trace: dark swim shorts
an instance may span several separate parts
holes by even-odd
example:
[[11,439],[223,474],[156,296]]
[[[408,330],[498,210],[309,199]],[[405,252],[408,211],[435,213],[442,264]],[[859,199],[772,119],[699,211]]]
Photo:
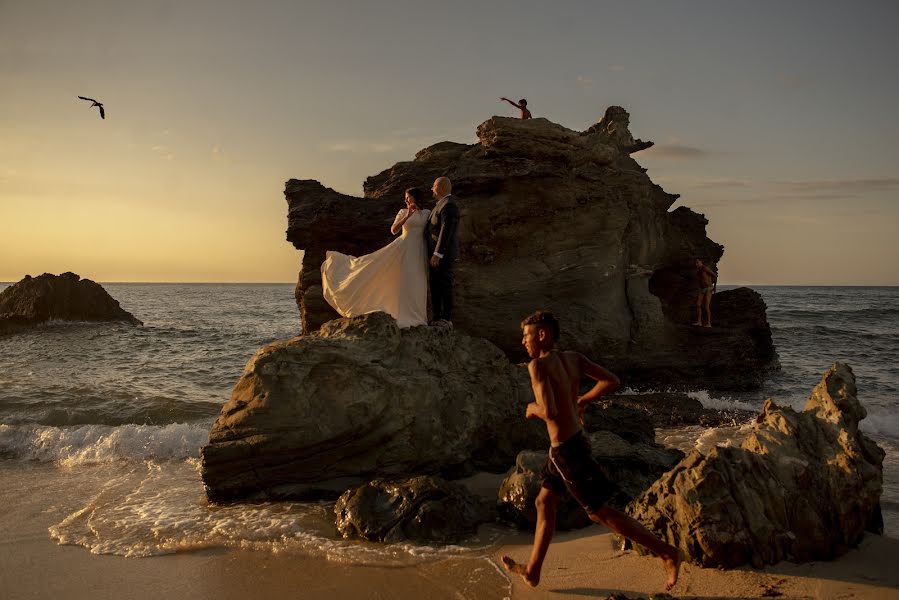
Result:
[[579,504],[589,513],[597,512],[616,492],[618,487],[606,478],[593,458],[590,443],[582,430],[558,446],[550,448],[549,455],[541,473],[541,486],[549,489],[562,496],[567,489]]

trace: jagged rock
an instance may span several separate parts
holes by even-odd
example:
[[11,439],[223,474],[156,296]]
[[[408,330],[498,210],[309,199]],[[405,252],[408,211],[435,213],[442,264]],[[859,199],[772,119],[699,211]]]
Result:
[[[493,116],[478,127],[478,144],[443,142],[420,151],[412,161],[401,162],[364,182],[364,199],[340,194],[314,181],[289,180],[284,191],[289,205],[287,239],[305,252],[296,291],[304,331],[311,332],[338,315],[321,298],[320,266],[328,249],[354,255],[369,253],[391,241],[389,227],[408,186],[429,189],[436,176],[450,176],[462,210],[459,232],[461,256],[456,273],[454,325],[460,330],[491,340],[516,362],[525,358],[520,345],[519,321],[537,308],[552,309],[562,322],[561,347],[581,351],[618,374],[628,385],[644,388],[660,385],[725,389],[758,388],[766,370],[777,363],[761,299],[746,292],[719,294],[712,317],[719,326],[710,330],[688,326],[694,317],[683,310],[696,298],[695,256],[716,264],[724,249],[705,236],[706,218],[683,207],[667,212],[678,197],[657,187],[629,154],[652,145],[632,137],[628,114],[622,107],[610,107],[600,122],[581,133],[541,118],[525,120]],[[725,294],[741,296],[737,307]]]
[[[664,393],[633,394],[623,394],[608,397],[596,404],[598,415],[617,410],[634,411],[648,421],[650,430],[687,425],[702,425],[708,427],[714,427],[726,424],[730,425],[747,422],[757,415],[753,412],[736,409],[725,410],[705,408],[700,401],[682,393],[662,392]],[[635,417],[630,417],[628,413],[622,413],[622,420],[631,423],[638,423]],[[615,428],[605,428],[617,432]]]
[[0,334],[20,331],[51,320],[78,321],[120,321],[138,325],[143,323],[126,311],[100,285],[89,279],[82,279],[74,273],[67,272],[57,276],[47,273],[34,278],[28,275],[17,283],[0,292]]
[[777,406],[771,399],[767,400],[750,433],[739,447],[714,447],[706,456],[695,450],[630,505],[629,512],[672,544],[684,550],[691,561],[704,566],[734,567],[748,563],[757,568],[784,560],[795,562],[834,559],[859,543],[866,530],[882,534],[883,523],[880,508],[884,452],[857,427],[867,412],[858,400],[854,375],[849,367],[838,363],[828,370],[813,391],[802,413]]
[[457,543],[475,534],[479,525],[495,520],[495,510],[491,504],[471,495],[463,486],[430,476],[419,476],[400,480],[376,480],[345,492],[339,499],[334,508],[337,529],[344,538],[360,538],[371,541],[394,542],[409,540],[423,542]]
[[481,469],[503,472],[522,448],[545,446],[545,433],[536,422],[524,420],[523,413],[532,396],[526,368],[511,364],[503,353],[487,340],[469,337],[447,325],[398,329],[394,320],[383,312],[328,322],[316,333],[274,343],[260,349],[249,362],[211,431],[208,445],[202,449],[202,477],[210,500],[217,501],[254,495],[271,498],[302,497],[325,490],[339,491],[375,478],[459,470],[460,465],[471,464]]
[[[617,487],[615,495],[609,500],[609,505],[621,509],[682,459],[684,454],[678,450],[644,442],[630,443],[611,431],[599,431],[589,434],[594,458],[607,478]],[[523,451],[517,457],[515,467],[502,483],[498,494],[499,514],[503,519],[520,527],[533,527],[536,522],[536,510],[534,503],[540,488],[540,472],[547,456],[546,451]],[[557,514],[557,527],[562,530],[584,527],[591,523],[582,507],[566,492],[561,500]]]

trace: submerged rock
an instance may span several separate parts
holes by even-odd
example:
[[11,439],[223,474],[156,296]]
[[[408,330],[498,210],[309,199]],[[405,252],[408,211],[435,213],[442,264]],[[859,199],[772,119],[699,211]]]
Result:
[[537,308],[553,310],[562,322],[562,348],[581,351],[619,375],[629,385],[644,388],[699,387],[705,389],[745,389],[758,387],[766,371],[778,364],[761,296],[746,288],[715,294],[712,329],[690,327],[694,315],[690,313],[698,283],[693,261],[698,256],[714,266],[722,256],[723,247],[706,237],[706,218],[684,207],[668,211],[679,197],[655,185],[630,154],[652,145],[633,138],[629,130],[629,115],[622,107],[610,107],[600,122],[581,133],[541,118],[524,120],[494,116],[477,127],[478,144],[438,143],[364,181],[364,198],[342,195],[313,180],[289,180],[284,190],[289,205],[287,239],[305,252],[296,291],[304,331],[311,332],[338,316],[322,298],[320,268],[328,249],[357,256],[371,252],[390,241],[389,225],[401,205],[405,187],[429,189],[436,176],[450,177],[462,211],[459,232],[461,256],[457,266],[454,324],[460,330],[489,340],[515,361],[524,359],[518,322]]
[[757,568],[784,560],[796,562],[834,559],[859,543],[866,531],[882,533],[883,525],[880,506],[884,452],[857,427],[867,412],[858,400],[854,375],[849,367],[838,363],[828,370],[813,391],[801,414],[767,400],[749,435],[739,447],[715,447],[705,455],[694,451],[629,505],[629,513],[685,552],[691,561],[704,566],[736,567],[747,563]]
[[397,480],[376,480],[347,491],[340,497],[335,506],[336,526],[343,538],[358,538],[381,542],[396,542],[408,540],[422,542],[457,543],[475,534],[479,525],[495,519],[494,505],[472,496],[463,486],[435,477],[419,476]]
[[329,322],[316,333],[274,343],[260,349],[249,362],[211,430],[208,445],[202,449],[202,476],[209,499],[216,501],[255,495],[271,498],[305,497],[330,491],[335,496],[347,488],[375,478],[442,472],[465,472],[464,465],[502,473],[522,448],[545,446],[545,432],[536,423],[522,418],[532,394],[526,368],[514,365],[490,341],[465,335],[449,325],[398,329],[395,321],[384,313],[373,313]]
[[100,285],[89,279],[82,279],[74,273],[67,272],[57,276],[47,273],[34,278],[27,275],[17,283],[0,292],[0,334],[24,330],[51,320],[76,321],[118,321],[139,325],[143,323],[119,306],[119,302],[112,298]]

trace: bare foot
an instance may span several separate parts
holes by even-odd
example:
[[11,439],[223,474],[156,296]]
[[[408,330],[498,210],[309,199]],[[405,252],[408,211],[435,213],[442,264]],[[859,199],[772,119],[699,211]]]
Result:
[[702,326],[701,323],[697,321],[697,322],[692,323],[693,326]]
[[709,328],[713,327],[710,325],[712,324],[707,324],[705,325],[704,326],[704,327]]
[[[529,586],[536,587],[539,582],[539,575],[536,577],[532,577],[528,574],[526,565],[516,563],[511,557],[504,555],[501,558],[503,565],[509,572],[515,573],[521,576]],[[675,575],[675,581],[676,579],[676,573]]]
[[670,591],[675,585],[678,579],[679,571],[682,560],[682,555],[680,550],[675,550],[673,557],[662,558],[664,567],[668,577],[666,584],[666,591]]

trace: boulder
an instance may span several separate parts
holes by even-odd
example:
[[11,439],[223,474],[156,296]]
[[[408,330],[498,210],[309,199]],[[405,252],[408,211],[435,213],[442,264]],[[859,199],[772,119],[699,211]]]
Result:
[[857,427],[867,412],[858,400],[854,375],[848,366],[838,363],[828,370],[813,391],[801,414],[767,400],[751,431],[739,447],[714,447],[706,454],[694,451],[631,503],[628,512],[673,545],[682,549],[691,561],[702,566],[735,567],[748,563],[757,568],[784,560],[799,562],[834,559],[859,543],[866,530],[882,534],[883,523],[880,508],[884,452]]
[[465,465],[503,473],[521,449],[546,446],[546,434],[542,424],[522,418],[532,396],[527,369],[510,363],[502,351],[485,339],[470,337],[447,324],[398,329],[395,320],[385,313],[373,313],[358,317],[331,321],[314,333],[273,343],[260,349],[249,362],[210,432],[209,443],[201,451],[203,479],[209,499],[215,501],[251,496],[271,498],[300,498],[329,493],[335,496],[347,488],[377,478],[444,472],[466,473]]
[[463,486],[430,475],[394,480],[376,480],[347,491],[341,495],[334,508],[337,529],[344,538],[358,538],[379,542],[398,542],[408,540],[418,542],[457,543],[476,534],[478,525],[495,520],[495,510],[492,504],[471,495]]
[[338,316],[322,298],[320,268],[328,249],[356,256],[372,252],[392,240],[388,229],[397,210],[403,206],[403,190],[414,185],[427,190],[438,175],[451,178],[461,209],[459,235],[461,255],[456,273],[454,325],[461,331],[490,340],[516,362],[526,359],[520,344],[519,320],[539,308],[553,310],[562,322],[561,347],[580,351],[614,371],[631,387],[754,389],[777,360],[760,296],[750,290],[720,293],[713,306],[713,329],[691,327],[690,307],[698,285],[693,260],[700,256],[715,266],[724,249],[705,235],[707,219],[683,206],[668,212],[678,197],[655,185],[630,154],[651,146],[630,134],[628,113],[621,107],[609,107],[600,123],[580,133],[542,118],[524,120],[494,116],[477,127],[478,144],[438,143],[364,181],[364,198],[342,195],[313,180],[289,180],[284,187],[289,209],[287,239],[304,254],[296,291],[304,332],[311,332]]
[[584,427],[588,433],[600,431],[611,431],[629,443],[655,444],[655,433],[651,416],[642,410],[609,400],[592,403],[586,407]]
[[100,285],[89,279],[82,279],[74,273],[67,272],[58,276],[46,273],[34,278],[28,275],[18,282],[0,292],[0,334],[21,331],[51,320],[74,321],[119,321],[142,326],[141,321],[120,307],[119,302],[112,298]]
[[[631,443],[612,432],[600,430],[589,434],[594,458],[605,476],[616,486],[615,495],[609,500],[609,505],[621,509],[682,459],[684,454],[678,450],[664,447],[653,443],[639,442]],[[547,451],[523,451],[517,457],[515,466],[503,482],[498,493],[499,514],[502,519],[519,527],[532,528],[536,522],[536,509],[534,503],[540,489],[541,471],[547,457]],[[557,514],[557,527],[561,530],[585,527],[591,523],[582,507],[566,492],[561,500]]]

